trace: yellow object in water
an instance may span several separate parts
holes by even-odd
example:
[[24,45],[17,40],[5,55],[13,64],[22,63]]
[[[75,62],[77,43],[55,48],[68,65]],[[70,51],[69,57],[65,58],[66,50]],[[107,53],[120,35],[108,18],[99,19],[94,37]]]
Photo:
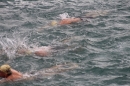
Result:
[[33,52],[31,50],[27,50],[26,53],[27,55],[31,55]]
[[53,21],[52,20],[50,24],[51,26],[55,26],[59,23],[55,20],[54,20]]
[[11,67],[9,65],[5,64],[6,65],[2,65],[0,68],[0,72],[1,71],[5,73],[9,70],[10,70]]

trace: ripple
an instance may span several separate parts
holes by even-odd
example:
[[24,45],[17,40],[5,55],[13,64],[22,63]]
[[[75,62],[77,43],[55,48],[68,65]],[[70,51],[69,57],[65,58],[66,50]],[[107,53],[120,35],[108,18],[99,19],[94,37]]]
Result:
[[[32,57],[26,56],[18,56],[12,60],[11,60],[2,57],[0,63],[4,63],[8,60],[10,65],[14,68],[22,72],[32,71],[34,70],[38,70],[42,68],[48,68],[53,65],[58,63],[67,62],[75,62],[79,64],[81,68],[52,76],[47,78],[26,82],[20,83],[21,82],[15,83],[5,83],[4,86],[36,86],[36,85],[41,86],[57,86],[63,85],[72,86],[129,86],[129,64],[130,60],[129,58],[130,46],[129,48],[130,42],[129,36],[130,32],[129,30],[130,16],[130,5],[129,7],[130,1],[128,0],[96,0],[98,1],[92,0],[14,0],[6,1],[1,0],[0,3],[0,38],[1,36],[0,42],[1,46],[6,47],[4,46],[13,47],[13,50],[9,52],[13,52],[14,51],[17,44],[24,44],[30,46],[35,45],[35,44],[40,46],[47,45],[56,45],[61,46],[66,45],[66,49],[60,50],[53,55],[44,58],[40,58],[33,56]],[[78,16],[88,12],[94,11],[98,11],[101,10],[107,10],[109,11],[107,15],[91,19],[88,19],[88,22],[83,22],[75,24],[55,27],[50,27],[42,31],[36,32],[37,28],[43,27],[52,20],[59,20],[58,15],[63,13],[67,13],[71,16]],[[16,57],[13,53],[9,53],[8,51],[10,57]],[[15,33],[16,32],[20,32],[16,35],[11,35]]]

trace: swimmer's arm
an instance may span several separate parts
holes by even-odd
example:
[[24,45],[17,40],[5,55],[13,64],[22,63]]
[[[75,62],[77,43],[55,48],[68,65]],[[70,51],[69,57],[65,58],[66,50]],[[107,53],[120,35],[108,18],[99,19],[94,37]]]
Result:
[[109,11],[105,10],[106,11],[94,11],[87,13],[86,12],[86,17],[91,18],[95,18],[99,16],[106,16],[104,15],[108,14]]

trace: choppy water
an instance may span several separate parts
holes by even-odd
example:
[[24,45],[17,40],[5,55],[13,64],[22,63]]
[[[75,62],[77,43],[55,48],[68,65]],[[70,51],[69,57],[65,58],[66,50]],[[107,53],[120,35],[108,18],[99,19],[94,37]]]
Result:
[[[24,43],[23,38],[27,38],[26,44],[30,45],[37,44],[40,46],[47,45],[68,45],[72,47],[63,51],[58,52],[54,55],[43,58],[38,57],[36,58],[32,56],[18,56],[13,59],[9,59],[5,56],[1,56],[0,61],[0,65],[8,61],[11,66],[16,69],[24,73],[43,68],[48,68],[56,64],[66,62],[73,62],[79,64],[80,68],[46,78],[42,78],[37,80],[29,81],[14,83],[6,83],[2,86],[129,86],[130,84],[130,45],[130,24],[129,26],[130,20],[130,0],[0,0],[0,34],[1,38],[10,38],[5,42],[12,43],[8,40],[16,40],[14,41],[21,39],[20,41],[17,43]],[[111,12],[104,17],[98,17],[94,19],[89,19],[89,22],[84,22],[76,24],[62,26],[52,27],[48,27],[48,28],[37,33],[37,28],[45,26],[49,21],[58,19],[58,15],[63,13],[67,13],[71,16],[78,16],[82,14],[92,10],[108,10]],[[6,45],[6,43],[2,45]],[[13,46],[12,44],[9,45]]]

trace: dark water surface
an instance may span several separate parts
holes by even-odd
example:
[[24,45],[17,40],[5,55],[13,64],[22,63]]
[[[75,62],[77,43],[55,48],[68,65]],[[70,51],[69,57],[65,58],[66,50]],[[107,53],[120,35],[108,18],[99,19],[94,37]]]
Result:
[[[45,45],[67,45],[71,46],[71,47],[57,53],[53,55],[43,58],[31,56],[17,56],[17,58],[11,59],[6,58],[1,56],[0,60],[0,64],[6,63],[5,62],[10,60],[9,64],[14,68],[24,73],[43,68],[48,68],[56,64],[66,62],[73,62],[79,64],[80,68],[45,78],[40,76],[40,79],[29,81],[13,83],[7,83],[0,85],[1,86],[130,86],[130,27],[130,0],[0,0],[0,36],[10,38],[17,38],[21,37],[22,38],[27,37],[28,39],[27,44],[39,44],[40,46]],[[78,16],[85,13],[89,11],[93,11],[94,10],[109,10],[109,13],[105,16],[92,19],[88,19],[89,22],[84,22],[76,24],[62,26],[52,27],[48,27],[48,28],[37,33],[37,28],[45,26],[49,21],[53,20],[57,20],[58,15],[63,13],[67,13],[71,16]]]

